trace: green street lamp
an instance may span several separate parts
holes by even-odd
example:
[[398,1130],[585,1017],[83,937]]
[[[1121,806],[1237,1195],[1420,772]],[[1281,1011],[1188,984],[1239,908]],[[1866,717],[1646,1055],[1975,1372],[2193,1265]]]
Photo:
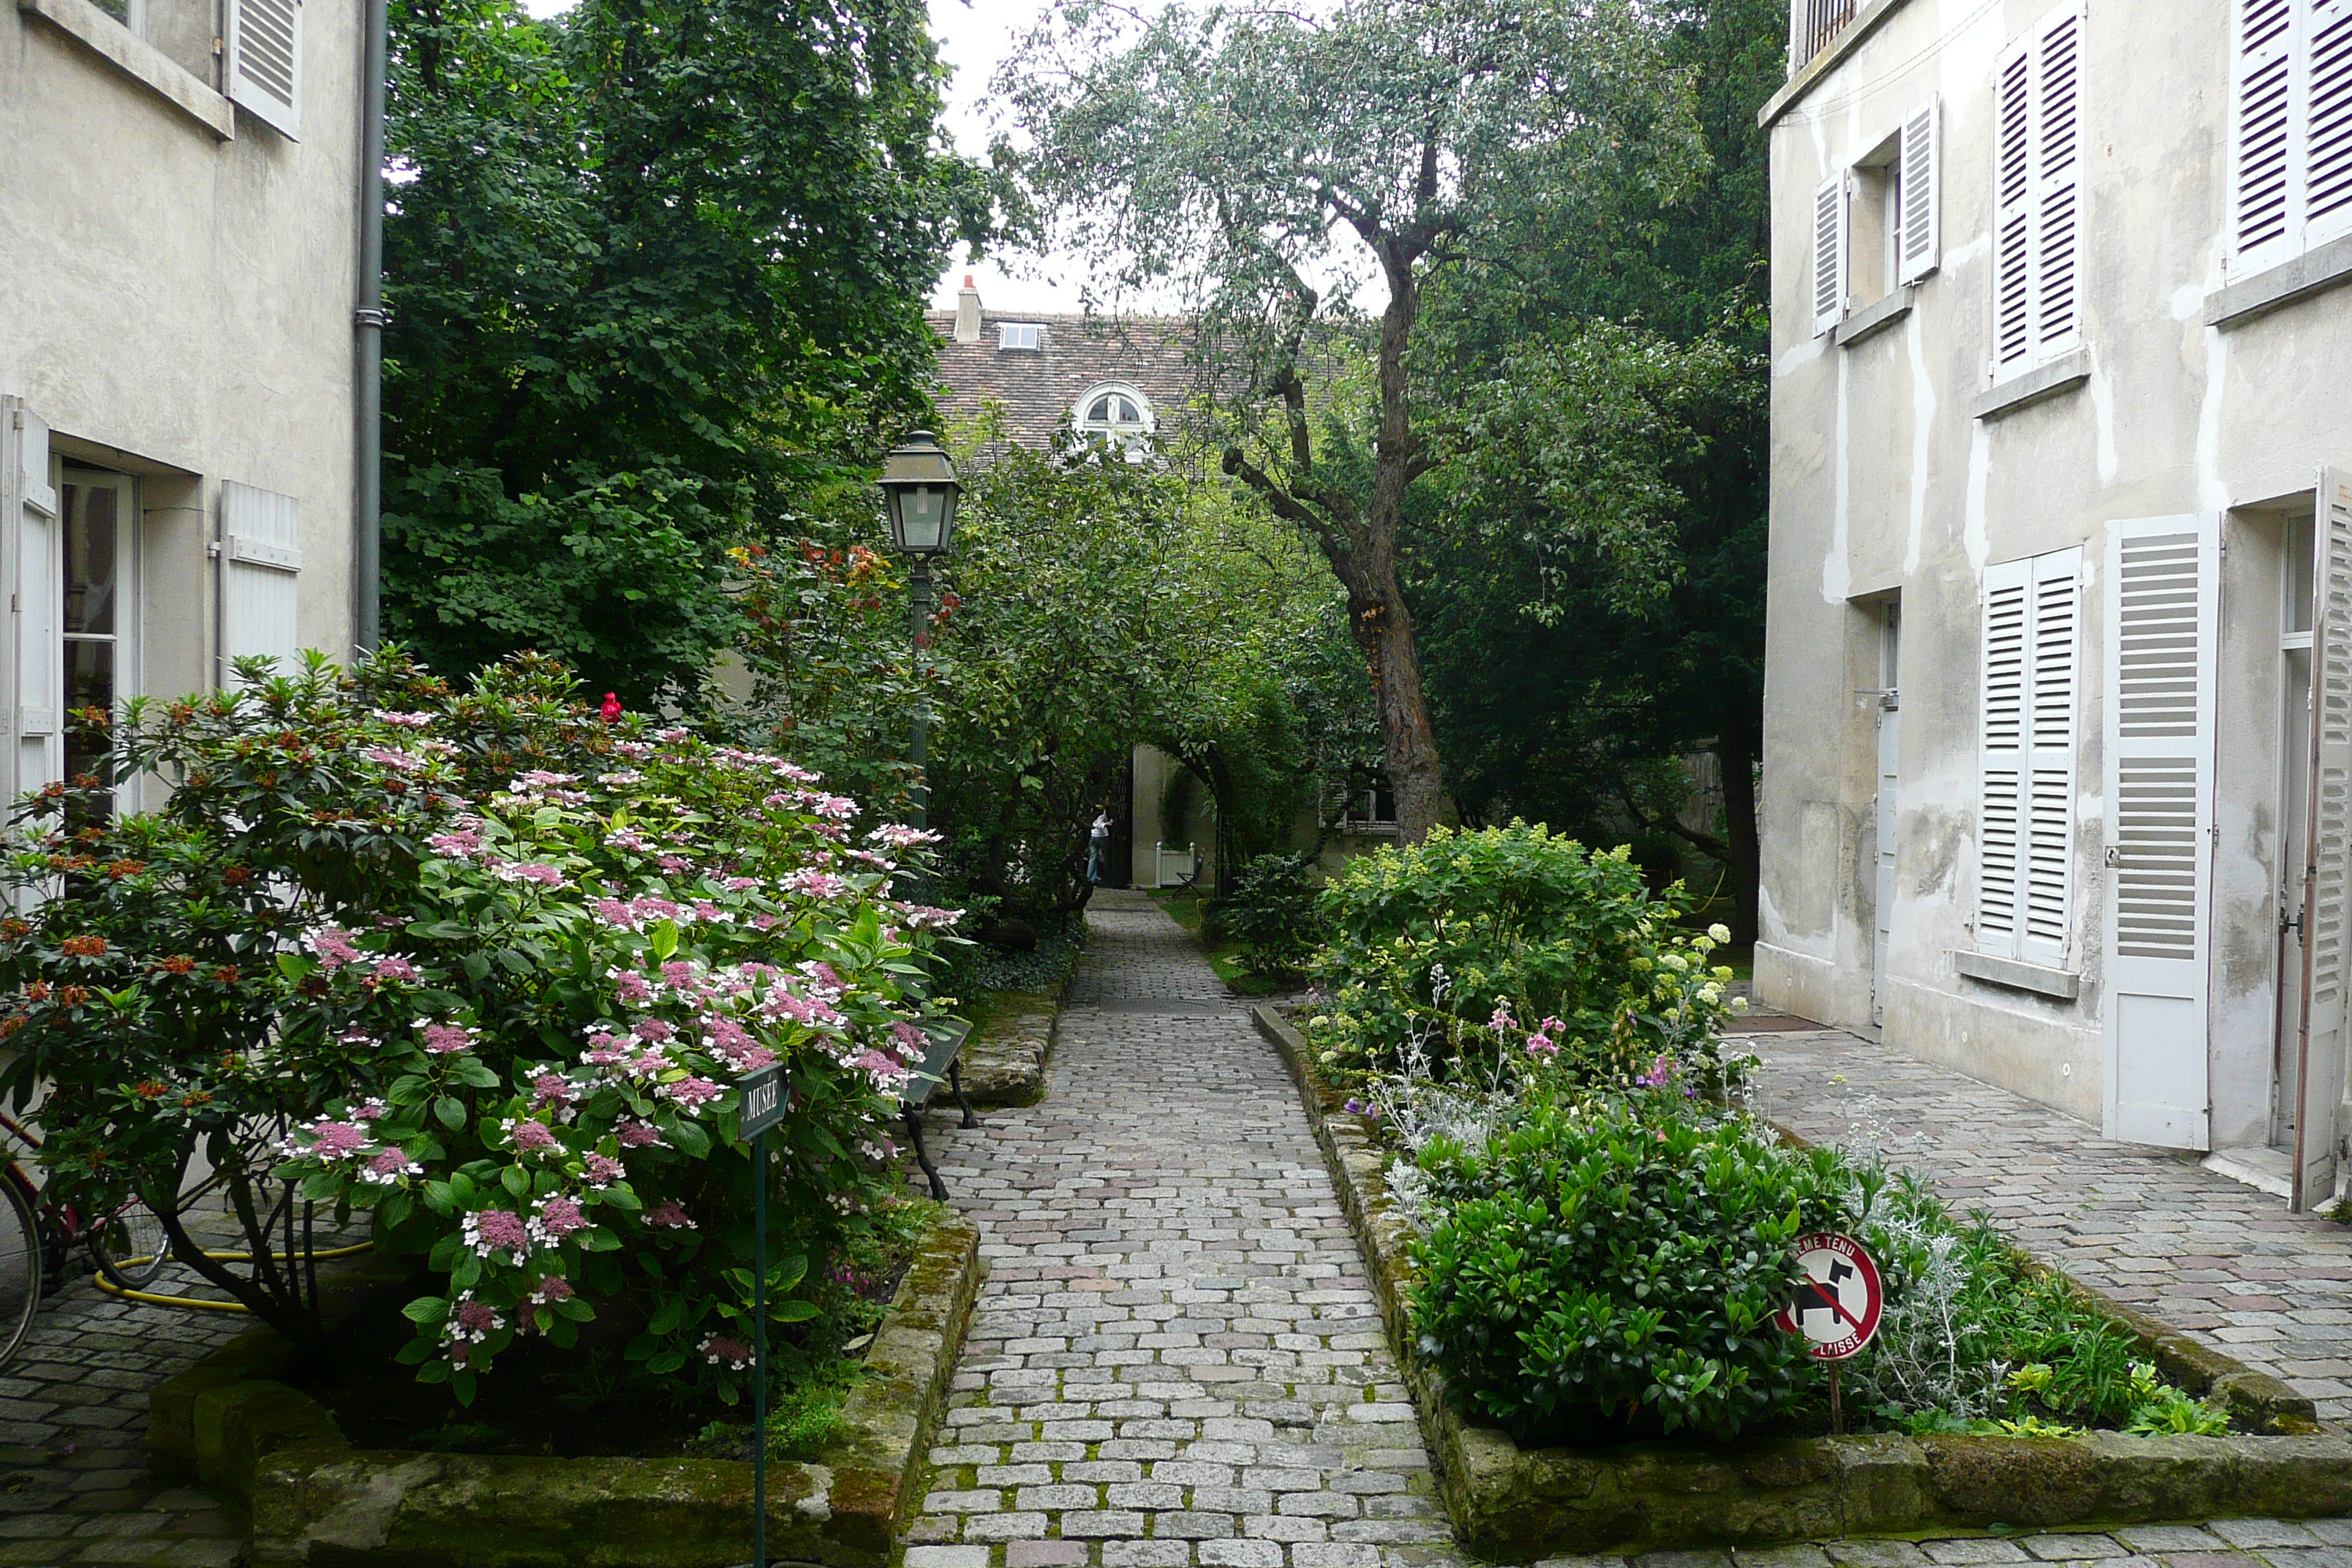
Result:
[[926,619],[931,608],[932,560],[951,549],[956,510],[961,489],[952,460],[929,431],[914,431],[887,456],[879,482],[887,501],[893,545],[910,559],[910,612],[917,692],[909,759],[915,773],[912,826],[928,827],[927,745],[929,713],[922,659]]

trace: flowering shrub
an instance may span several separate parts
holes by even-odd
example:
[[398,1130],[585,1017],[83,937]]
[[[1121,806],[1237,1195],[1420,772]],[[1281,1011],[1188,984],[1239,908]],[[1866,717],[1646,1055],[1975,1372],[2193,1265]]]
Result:
[[1539,826],[1513,826],[1468,834],[1435,829],[1421,846],[1381,850],[1351,862],[1322,896],[1332,935],[1309,965],[1319,984],[1307,1032],[1325,1069],[1346,1081],[1399,1071],[1410,1045],[1427,1058],[1432,1078],[1486,1077],[1507,1057],[1542,1057],[1581,1081],[1630,1085],[1674,1069],[1717,1093],[1738,1069],[1720,1060],[1715,1037],[1732,1009],[1725,993],[1732,973],[1706,960],[1729,935],[1721,926],[1696,937],[1675,927],[1685,901],[1678,885],[1663,897],[1651,894],[1626,851],[1590,851]]
[[[814,1316],[801,1283],[835,1254],[887,1187],[877,1161],[913,1047],[929,933],[955,918],[891,896],[896,862],[926,837],[888,825],[858,835],[855,805],[791,763],[577,705],[560,668],[523,660],[456,695],[393,655],[348,674],[326,666],[168,708],[134,703],[115,728],[111,771],[177,780],[159,812],[66,830],[58,814],[71,790],[33,803],[12,844],[8,880],[67,892],[0,929],[1,1028],[22,1051],[0,1083],[21,1104],[47,1080],[45,1163],[68,1197],[137,1192],[167,1217],[176,1255],[298,1338],[317,1332],[307,1271],[273,1266],[318,1205],[371,1214],[378,1245],[421,1255],[443,1288],[409,1306],[418,1336],[403,1354],[462,1394],[520,1335],[572,1344],[582,1322],[610,1310],[635,1331],[628,1352],[652,1370],[731,1386],[750,1362],[751,1162],[735,1131],[736,1079],[772,1060],[785,1062],[793,1097],[771,1177],[779,1258],[769,1284],[779,1323]],[[258,1259],[244,1273],[202,1256],[169,1202],[200,1155],[229,1192]]]
[[1319,882],[1312,856],[1302,853],[1275,853],[1259,856],[1244,864],[1205,909],[1205,919],[1213,935],[1233,938],[1242,945],[1237,958],[1250,973],[1276,976],[1295,975],[1301,972],[1321,939],[1324,924],[1318,902]]

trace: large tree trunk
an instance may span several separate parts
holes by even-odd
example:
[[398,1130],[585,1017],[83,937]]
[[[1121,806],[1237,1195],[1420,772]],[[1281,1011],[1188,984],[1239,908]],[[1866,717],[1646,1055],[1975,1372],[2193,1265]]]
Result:
[[1719,738],[1716,748],[1722,781],[1726,819],[1725,841],[1730,852],[1725,862],[1735,906],[1731,925],[1735,943],[1751,944],[1758,939],[1760,863],[1754,773],[1757,742],[1753,734],[1729,731]]
[[1424,698],[1411,616],[1396,582],[1392,565],[1378,573],[1363,571],[1360,563],[1334,562],[1349,593],[1349,626],[1366,660],[1381,725],[1385,763],[1396,805],[1401,838],[1418,844],[1442,818],[1444,801],[1442,769]]

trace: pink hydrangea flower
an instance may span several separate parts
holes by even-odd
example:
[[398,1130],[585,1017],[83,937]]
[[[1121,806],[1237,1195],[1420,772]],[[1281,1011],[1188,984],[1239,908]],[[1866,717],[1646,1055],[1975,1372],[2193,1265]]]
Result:
[[464,1025],[452,1023],[446,1024],[419,1019],[418,1024],[424,1037],[424,1048],[428,1054],[446,1055],[470,1050],[474,1042],[474,1032]]
[[570,1079],[559,1073],[549,1072],[539,1075],[532,1079],[533,1109],[555,1108],[559,1112],[568,1111],[576,1097],[574,1088]]
[[373,973],[378,980],[414,982],[418,978],[417,971],[407,958],[396,954],[382,956],[374,964]]
[[631,931],[637,930],[636,916],[629,904],[618,900],[607,898],[595,900],[592,907],[598,918],[614,926]]
[[648,1225],[667,1228],[681,1229],[699,1228],[677,1200],[667,1200],[646,1211],[646,1218]]
[[600,1153],[589,1153],[583,1157],[583,1164],[591,1190],[603,1191],[625,1175],[625,1167],[619,1161]]
[[733,1337],[713,1333],[706,1335],[697,1347],[709,1365],[724,1365],[730,1371],[741,1371],[752,1364],[753,1355],[751,1348]]
[[530,1227],[542,1245],[554,1246],[568,1237],[590,1227],[591,1224],[577,1200],[562,1194],[556,1194],[539,1200]]
[[305,1152],[324,1162],[337,1163],[359,1153],[373,1140],[366,1129],[350,1122],[329,1121],[315,1124],[308,1130],[311,1141]]
[[474,1291],[468,1290],[459,1295],[444,1321],[443,1335],[446,1342],[479,1343],[490,1334],[505,1327],[505,1320],[491,1305],[475,1300]]
[[363,750],[362,755],[368,760],[400,773],[412,773],[419,771],[425,766],[425,761],[406,752],[384,747],[371,747]]
[[337,926],[330,925],[308,934],[303,941],[319,960],[321,971],[331,973],[345,964],[359,961],[363,955],[351,942],[351,933]]
[[561,888],[566,884],[560,869],[552,865],[538,862],[508,861],[494,868],[493,874],[499,879],[509,882],[528,882],[551,888]]
[[677,1031],[674,1026],[663,1019],[648,1017],[637,1023],[630,1032],[638,1039],[650,1043],[664,1043],[675,1037]]
[[493,1259],[502,1253],[509,1265],[520,1265],[532,1251],[532,1238],[523,1217],[509,1210],[491,1209],[468,1213],[463,1223],[464,1242],[479,1257]]
[[911,847],[937,843],[941,838],[938,833],[898,824],[885,824],[875,828],[866,835],[868,842],[878,843],[892,850],[902,850]]
[[709,1079],[698,1076],[691,1076],[682,1080],[664,1086],[657,1091],[689,1114],[695,1114],[704,1105],[718,1098],[723,1091]]
[[509,1145],[518,1155],[561,1149],[560,1142],[546,1125],[535,1120],[523,1120],[514,1123],[509,1132]]
[[635,971],[616,969],[611,972],[614,984],[616,999],[627,1005],[642,1005],[651,1003],[654,995],[650,984],[644,975]]
[[373,1184],[392,1185],[405,1178],[423,1174],[423,1166],[397,1147],[388,1147],[369,1160],[362,1169],[360,1174],[362,1181]]
[[428,837],[426,845],[437,854],[457,858],[471,858],[480,854],[483,847],[479,834],[474,830],[462,828]]
[[371,715],[378,721],[399,728],[422,729],[429,727],[436,720],[432,713],[376,710]]
[[635,1120],[624,1120],[615,1126],[614,1137],[622,1148],[650,1147],[668,1147],[656,1128],[646,1121]]
[[573,1298],[576,1293],[563,1276],[551,1276],[541,1281],[530,1293],[528,1299],[535,1306],[551,1306]]

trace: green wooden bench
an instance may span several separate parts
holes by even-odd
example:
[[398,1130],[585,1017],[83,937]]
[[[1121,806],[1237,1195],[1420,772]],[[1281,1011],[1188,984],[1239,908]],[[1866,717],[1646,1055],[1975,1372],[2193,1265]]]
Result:
[[944,1202],[949,1194],[925,1146],[920,1114],[943,1081],[949,1085],[961,1111],[961,1127],[969,1129],[979,1125],[961,1083],[960,1051],[969,1033],[971,1025],[963,1020],[934,1019],[921,1025],[928,1042],[922,1059],[915,1065],[901,1090],[900,1110],[919,1166],[929,1182],[932,1197]]

